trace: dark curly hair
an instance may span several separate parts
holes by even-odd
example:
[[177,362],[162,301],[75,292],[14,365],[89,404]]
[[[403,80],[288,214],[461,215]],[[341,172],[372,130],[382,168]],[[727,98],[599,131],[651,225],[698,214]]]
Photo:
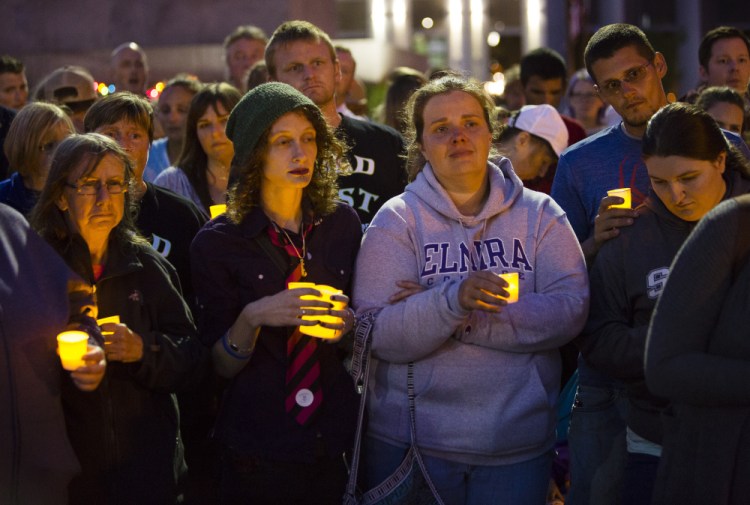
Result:
[[[313,105],[306,105],[292,110],[291,112],[302,114],[315,127],[317,152],[311,183],[303,191],[303,200],[307,201],[315,215],[325,215],[334,211],[338,198],[338,176],[349,174],[350,168],[345,156],[347,148],[344,143],[337,139],[318,108]],[[245,163],[237,166],[233,160],[227,199],[227,214],[232,222],[239,224],[254,207],[260,205],[261,187],[265,160],[269,150],[268,139],[273,123],[262,134],[257,144]]]

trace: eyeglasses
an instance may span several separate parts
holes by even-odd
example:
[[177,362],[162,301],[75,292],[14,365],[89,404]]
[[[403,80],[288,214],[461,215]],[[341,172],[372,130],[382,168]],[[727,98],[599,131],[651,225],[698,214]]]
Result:
[[597,88],[602,94],[610,96],[616,96],[622,94],[622,87],[623,83],[634,84],[640,83],[645,77],[647,73],[647,68],[653,64],[652,62],[648,62],[640,66],[628,70],[622,79],[614,79],[606,81],[600,86],[597,85]]
[[77,194],[88,196],[97,195],[102,187],[103,185],[106,189],[107,193],[111,195],[120,194],[127,191],[127,186],[125,182],[117,181],[108,181],[104,183],[97,179],[77,184],[66,183],[66,186],[72,189],[75,189]]

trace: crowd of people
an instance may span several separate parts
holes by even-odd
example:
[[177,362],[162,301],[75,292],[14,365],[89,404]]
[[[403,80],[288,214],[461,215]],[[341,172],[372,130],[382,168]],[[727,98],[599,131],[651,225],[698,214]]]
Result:
[[[361,398],[348,372],[358,321],[374,317],[359,489],[373,489],[397,471],[415,443],[431,486],[419,503],[545,505],[742,504],[750,467],[750,340],[741,321],[749,316],[750,150],[745,142],[750,108],[750,39],[738,28],[720,27],[707,32],[697,51],[702,84],[678,101],[664,91],[667,61],[636,25],[605,25],[590,37],[583,55],[585,67],[570,73],[561,55],[547,47],[524,54],[502,96],[491,96],[481,82],[446,68],[429,74],[401,66],[388,74],[385,101],[368,111],[353,54],[309,21],[284,22],[269,36],[255,26],[240,26],[225,38],[226,82],[203,83],[188,72],[171,78],[154,104],[145,96],[149,65],[145,50],[133,41],[115,47],[111,59],[115,92],[99,98],[89,70],[75,65],[54,70],[30,92],[21,61],[0,57],[0,135],[4,138],[0,188],[0,361],[6,371],[0,385],[0,502],[14,504],[336,504],[344,499]],[[64,370],[55,354],[56,335],[67,328],[88,334],[87,349],[77,370]],[[630,199],[607,192],[627,187]]]

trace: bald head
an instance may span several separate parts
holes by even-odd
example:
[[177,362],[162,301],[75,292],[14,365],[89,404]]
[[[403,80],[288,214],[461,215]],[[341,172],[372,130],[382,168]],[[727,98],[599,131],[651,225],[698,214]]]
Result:
[[147,58],[145,53],[139,45],[133,42],[127,42],[114,49],[110,56],[111,79],[117,91],[129,91],[140,95],[144,95],[146,91],[148,68]]

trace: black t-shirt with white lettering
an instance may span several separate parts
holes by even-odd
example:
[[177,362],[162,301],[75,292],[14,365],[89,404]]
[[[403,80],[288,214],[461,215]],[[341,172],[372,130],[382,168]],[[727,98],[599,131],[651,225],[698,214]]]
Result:
[[194,203],[171,191],[146,182],[147,189],[140,202],[136,225],[141,234],[151,243],[155,250],[170,262],[175,268],[179,276],[184,298],[192,310],[195,306],[190,268],[189,249],[194,237],[206,221],[205,217]]
[[389,199],[402,193],[407,182],[404,154],[405,148],[402,136],[394,129],[387,126],[360,120],[342,115],[342,120],[336,131],[337,136],[350,147],[349,158],[353,170],[353,174],[339,178],[339,197],[354,208],[364,226],[370,223],[378,209]]

